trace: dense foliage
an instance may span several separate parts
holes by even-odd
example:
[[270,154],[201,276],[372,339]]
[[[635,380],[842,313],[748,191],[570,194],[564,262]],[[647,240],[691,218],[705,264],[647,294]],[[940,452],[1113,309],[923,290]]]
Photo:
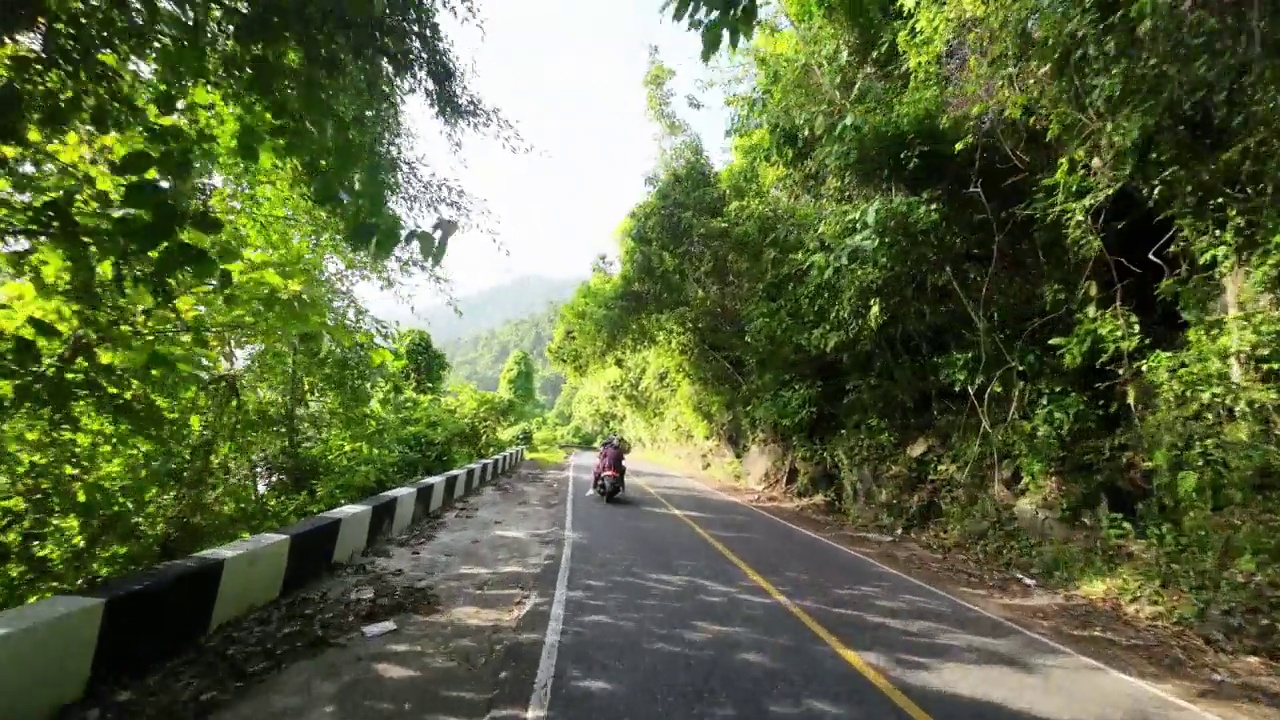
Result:
[[17,0],[0,13],[0,417],[0,608],[257,531],[499,449],[503,402],[492,393],[439,391],[448,366],[425,334],[398,337],[363,311],[352,291],[358,281],[388,281],[402,268],[434,272],[445,250],[444,236],[422,229],[438,213],[465,221],[469,198],[412,152],[400,105],[410,95],[425,99],[448,132],[491,131],[510,139],[505,122],[471,93],[438,23],[446,12],[470,19],[469,5],[417,0],[315,3],[278,0],[259,2],[49,2]]
[[397,335],[397,352],[400,370],[412,389],[421,394],[433,394],[442,388],[450,370],[448,361],[444,353],[435,347],[429,334],[418,329],[407,329]]
[[1280,428],[1280,314],[1273,301],[1280,263],[1276,176],[1280,178],[1280,41],[1274,9],[1266,4],[1000,0],[840,3],[790,0],[779,15],[755,25],[755,3],[674,4],[708,39],[756,25],[734,93],[733,159],[718,170],[671,105],[670,70],[655,61],[646,80],[652,114],[662,131],[661,161],[623,230],[620,265],[600,270],[562,311],[550,355],[569,377],[557,415],[586,435],[618,423],[637,442],[721,448],[737,460],[771,459],[779,481],[827,496],[849,516],[907,531],[929,531],[943,544],[986,552],[1055,580],[1128,596],[1211,635],[1275,654],[1280,647],[1280,487],[1276,433]]
[[528,408],[534,407],[537,402],[536,387],[536,370],[531,356],[527,351],[519,350],[511,354],[500,373],[498,393],[503,397],[508,398],[521,407]]
[[525,351],[531,356],[536,372],[539,399],[548,406],[554,405],[560,393],[564,380],[562,375],[550,367],[546,354],[546,348],[552,337],[558,310],[553,306],[545,312],[507,323],[493,330],[446,343],[441,347],[451,362],[454,378],[462,382],[472,383],[482,390],[497,391],[502,368],[514,352]]

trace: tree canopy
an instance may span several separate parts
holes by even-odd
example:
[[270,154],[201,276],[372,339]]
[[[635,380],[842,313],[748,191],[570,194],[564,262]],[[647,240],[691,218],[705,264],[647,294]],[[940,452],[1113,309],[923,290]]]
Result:
[[528,407],[537,402],[536,387],[536,370],[531,356],[526,350],[517,350],[510,355],[505,364],[500,375],[498,393],[502,396],[509,398],[522,407]]
[[435,347],[429,334],[422,330],[410,329],[398,333],[397,346],[401,364],[401,369],[414,391],[423,394],[433,394],[441,389],[450,371],[450,366],[444,353]]
[[562,310],[548,354],[569,379],[556,415],[585,436],[616,425],[641,444],[698,446],[731,462],[758,451],[773,458],[777,481],[824,495],[850,516],[891,529],[931,531],[949,545],[975,548],[1061,583],[1105,576],[1110,591],[1153,603],[1169,620],[1213,625],[1251,649],[1275,653],[1280,643],[1264,618],[1276,616],[1280,569],[1276,351],[1280,321],[1273,297],[1280,262],[1276,188],[1280,68],[1273,13],[1258,6],[1009,0],[838,3],[791,0],[765,15],[752,3],[672,3],[667,9],[705,34],[708,50],[750,36],[731,57],[743,70],[731,91],[733,156],[717,169],[671,103],[671,71],[655,57],[645,83],[654,122],[664,134],[647,195],[626,217],[618,269],[598,272]]
[[0,607],[87,586],[100,579],[277,525],[498,450],[508,418],[492,394],[439,391],[448,366],[425,334],[397,334],[364,311],[353,292],[358,282],[388,282],[404,269],[436,274],[452,223],[470,222],[473,200],[417,152],[402,113],[409,99],[426,101],[453,140],[471,133],[492,133],[519,150],[519,139],[500,115],[472,92],[440,24],[448,15],[471,22],[472,5],[416,0],[297,2],[16,0],[0,9],[0,417]]

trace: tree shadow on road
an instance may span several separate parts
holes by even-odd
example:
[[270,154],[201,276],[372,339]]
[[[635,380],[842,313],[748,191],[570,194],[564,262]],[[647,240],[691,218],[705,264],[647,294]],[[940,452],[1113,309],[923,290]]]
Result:
[[[566,701],[552,717],[569,719],[606,715],[622,718],[776,717],[905,717],[871,683],[838,658],[830,647],[700,539],[693,548],[668,561],[668,571],[653,572],[654,561],[611,567],[607,582],[590,579],[575,581],[562,651],[566,658],[556,691]],[[983,718],[1017,720],[1172,720],[1198,716],[1087,662],[851,556],[788,531],[726,499],[714,497],[675,478],[658,486],[658,494],[754,565],[764,555],[777,563],[755,569],[936,718]],[[677,533],[666,517],[677,514],[655,498],[642,516],[655,518],[634,542],[657,544],[655,537]]]
[[[625,720],[665,720],[713,718],[748,718],[861,719],[908,718],[893,703],[776,603],[748,581],[708,579],[700,563],[689,560],[670,573],[622,572],[608,580],[586,580],[575,584],[561,647],[559,669],[553,687],[551,720],[574,720],[603,717]],[[990,699],[906,683],[896,685],[939,720],[1056,720],[1104,717],[1084,714],[1047,715]],[[524,718],[526,697],[495,706],[488,718]],[[1104,716],[1121,720],[1155,720],[1158,715],[1132,714]]]
[[[564,629],[548,720],[695,720],[712,719],[883,720],[909,717],[788,611],[637,485],[619,508],[594,508],[582,525],[618,532],[618,543],[596,558],[576,540]],[[357,637],[345,646],[293,666],[255,693],[257,699],[218,716],[218,720],[501,720],[525,717],[550,610],[562,534],[563,486],[530,494],[539,483],[555,484],[551,473],[500,501],[521,510],[523,521],[505,513],[459,517],[472,533],[421,549],[431,557],[417,571],[443,585],[454,579],[437,614],[405,617],[398,632],[372,641]],[[1160,711],[1155,695],[1145,705],[1101,694],[1088,667],[1005,625],[978,623],[946,600],[883,573],[818,573],[832,561],[812,544],[796,541],[774,549],[779,565],[757,568],[781,591],[875,667],[936,720],[1165,720],[1185,717]],[[659,492],[754,565],[762,548],[778,545],[778,534],[748,510],[672,481]],[[207,718],[208,711],[169,706],[169,714],[131,715],[129,720]]]

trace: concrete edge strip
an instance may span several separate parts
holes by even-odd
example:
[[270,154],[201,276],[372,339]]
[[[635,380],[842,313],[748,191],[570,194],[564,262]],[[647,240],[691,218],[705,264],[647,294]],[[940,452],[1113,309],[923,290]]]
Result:
[[515,469],[524,459],[524,447],[513,448],[490,458],[309,517],[277,531],[258,534],[107,582],[81,595],[59,595],[0,612],[0,718],[7,720],[50,720],[64,705],[80,700],[90,683],[142,675],[225,623],[298,590],[329,572],[333,565],[347,564],[379,541],[400,534],[474,490]]

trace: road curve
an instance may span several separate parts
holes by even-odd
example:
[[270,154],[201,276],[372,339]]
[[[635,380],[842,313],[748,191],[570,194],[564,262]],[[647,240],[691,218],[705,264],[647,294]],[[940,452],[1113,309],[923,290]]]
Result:
[[1207,715],[844,550],[689,480],[634,463],[629,471],[627,496],[609,505],[586,495],[593,456],[583,452],[571,459],[567,565],[562,561],[556,585],[542,590],[554,596],[530,716],[561,720],[669,720],[725,718],[968,720],[1203,720]]

